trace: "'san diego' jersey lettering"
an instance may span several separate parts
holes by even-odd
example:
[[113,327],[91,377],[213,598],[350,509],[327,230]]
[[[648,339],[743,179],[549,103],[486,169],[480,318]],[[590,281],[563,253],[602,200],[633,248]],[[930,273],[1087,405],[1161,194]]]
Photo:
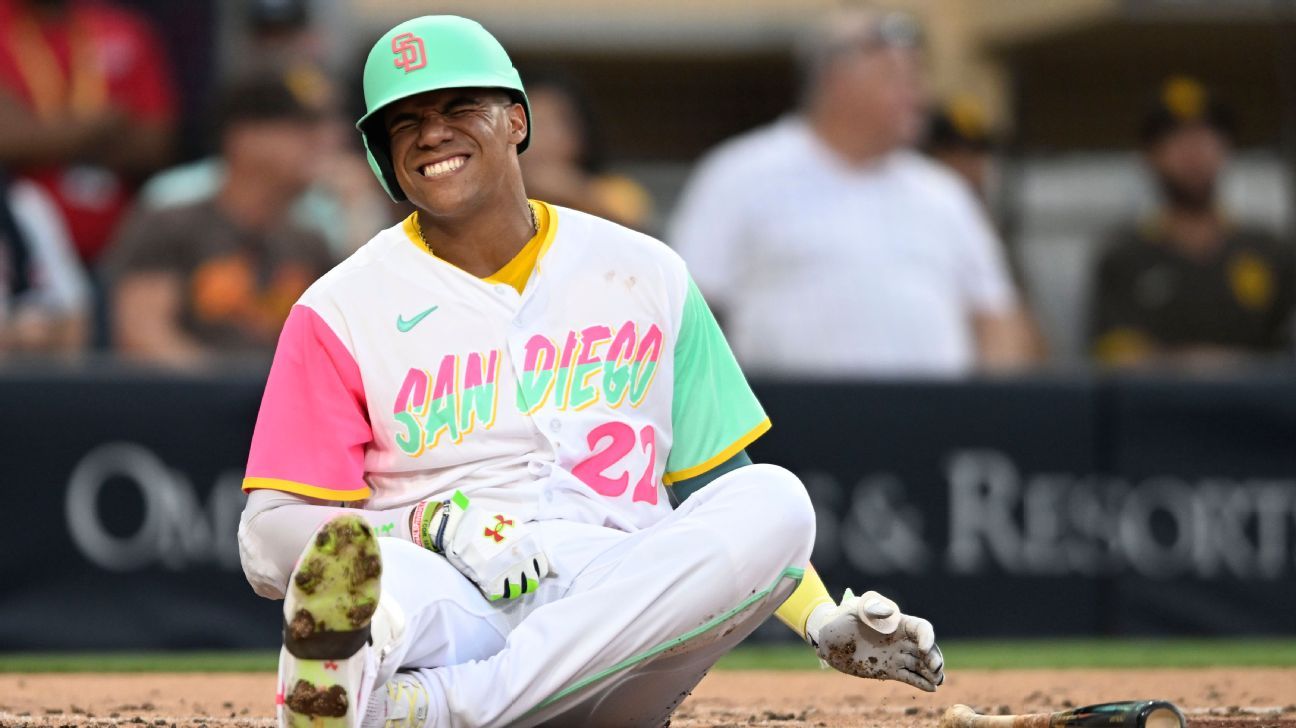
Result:
[[272,488],[335,501],[364,501],[369,508],[390,508],[461,489],[478,501],[495,501],[523,518],[566,518],[632,530],[648,526],[670,511],[665,484],[701,474],[725,461],[770,426],[680,258],[659,242],[604,220],[539,202],[542,214],[540,257],[523,292],[473,276],[431,255],[419,242],[411,220],[384,231],[304,293],[284,328],[257,423],[244,488]]

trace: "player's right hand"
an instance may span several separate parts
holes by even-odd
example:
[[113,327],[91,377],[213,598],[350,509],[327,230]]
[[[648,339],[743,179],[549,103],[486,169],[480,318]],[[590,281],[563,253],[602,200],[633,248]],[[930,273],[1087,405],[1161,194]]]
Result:
[[416,505],[411,514],[411,533],[414,541],[425,548],[444,555],[461,573],[475,583],[488,600],[512,599],[536,592],[541,580],[552,573],[537,531],[532,524],[525,523],[510,515],[471,505],[467,496],[457,490],[450,499],[443,501],[428,501]]
[[935,641],[934,629],[927,620],[902,613],[896,603],[872,590],[858,597],[848,590],[838,606],[824,605],[813,613],[807,623],[807,633],[821,660],[838,671],[859,677],[896,680],[933,693],[944,681],[943,656]]

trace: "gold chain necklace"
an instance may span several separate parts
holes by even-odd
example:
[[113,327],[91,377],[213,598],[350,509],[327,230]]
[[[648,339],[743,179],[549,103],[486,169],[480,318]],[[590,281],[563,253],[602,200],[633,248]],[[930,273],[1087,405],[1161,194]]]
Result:
[[[421,241],[429,253],[434,253],[433,249],[429,242],[424,235],[421,227],[420,216],[417,211],[413,217],[414,227]],[[527,206],[530,217],[533,238],[539,231],[539,225],[535,207],[529,200]]]

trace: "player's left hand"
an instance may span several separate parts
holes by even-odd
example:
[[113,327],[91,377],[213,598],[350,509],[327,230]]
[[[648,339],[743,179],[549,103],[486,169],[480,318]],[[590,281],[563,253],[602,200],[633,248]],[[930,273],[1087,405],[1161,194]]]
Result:
[[927,620],[903,614],[894,602],[871,590],[857,597],[848,589],[840,604],[834,607],[826,604],[814,611],[807,622],[807,634],[821,659],[839,672],[866,678],[897,680],[928,692],[934,692],[944,681],[943,656],[935,641],[934,629]]
[[411,533],[415,541],[425,548],[444,555],[461,573],[475,583],[488,600],[513,599],[536,591],[540,581],[552,572],[537,531],[533,526],[510,515],[470,504],[468,497],[458,490],[450,499],[441,502],[429,501],[416,506],[411,516]]

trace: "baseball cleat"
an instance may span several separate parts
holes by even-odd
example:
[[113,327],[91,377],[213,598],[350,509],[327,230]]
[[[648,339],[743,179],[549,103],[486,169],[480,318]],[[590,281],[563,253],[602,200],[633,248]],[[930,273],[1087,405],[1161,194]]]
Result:
[[407,672],[399,672],[374,694],[362,728],[425,728],[429,712],[429,696],[426,688],[416,676]]
[[285,728],[356,728],[364,711],[377,661],[366,646],[370,641],[370,624],[380,598],[381,556],[373,529],[359,516],[339,515],[320,527],[306,548],[292,574],[284,608],[284,643],[280,659],[279,691],[276,697],[279,725]]

